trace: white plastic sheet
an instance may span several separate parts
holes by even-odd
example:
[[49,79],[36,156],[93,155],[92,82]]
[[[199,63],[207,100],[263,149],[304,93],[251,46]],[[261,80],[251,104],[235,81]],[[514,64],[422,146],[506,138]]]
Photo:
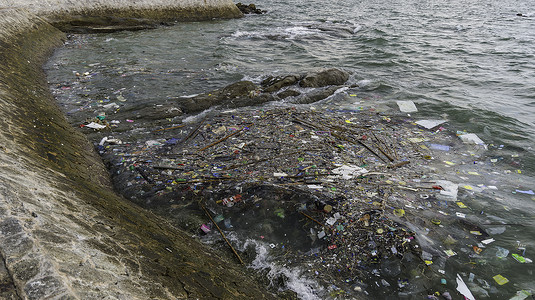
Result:
[[470,300],[475,300],[475,298],[470,291],[459,274],[457,274],[456,283],[457,281],[457,291],[458,291],[465,297]]
[[397,101],[397,104],[400,110],[400,111],[409,113],[412,112],[417,112],[418,110],[414,103],[415,102],[408,100],[410,101]]
[[332,170],[332,173],[336,174],[342,177],[342,179],[347,180],[351,179],[354,177],[359,176],[368,172],[365,168],[357,167],[359,166],[349,165],[344,165],[342,166]]
[[437,126],[446,122],[446,120],[419,120],[421,121],[416,121],[415,123],[427,129],[431,129]]
[[94,129],[103,129],[107,127],[104,125],[99,124],[94,122],[92,122],[86,125],[83,126],[86,127]]
[[457,199],[458,189],[458,184],[456,184],[450,181],[444,180],[438,180],[434,182],[438,185],[442,187],[442,189],[440,192],[440,198],[442,198],[446,200],[454,201]]

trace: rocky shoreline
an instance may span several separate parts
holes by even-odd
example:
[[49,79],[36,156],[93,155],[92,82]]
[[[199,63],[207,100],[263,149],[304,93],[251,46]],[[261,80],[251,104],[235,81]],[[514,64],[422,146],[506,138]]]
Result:
[[52,98],[43,74],[42,65],[54,48],[60,46],[66,35],[52,24],[71,23],[71,16],[83,15],[106,16],[164,21],[201,20],[238,17],[242,15],[231,1],[220,0],[206,1],[138,1],[134,7],[125,1],[53,1],[4,1],[0,11],[0,112],[2,123],[0,134],[0,238],[0,253],[5,267],[0,267],[0,296],[7,299],[124,299],[175,299],[179,298],[226,299],[266,299],[293,296],[272,294],[259,284],[240,266],[223,258],[164,220],[122,198],[114,193],[107,171],[87,140],[70,126]]

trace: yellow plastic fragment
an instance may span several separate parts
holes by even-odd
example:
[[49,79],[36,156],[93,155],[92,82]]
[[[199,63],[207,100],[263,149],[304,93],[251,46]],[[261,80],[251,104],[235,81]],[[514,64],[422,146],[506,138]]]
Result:
[[459,201],[460,202],[455,203],[461,208],[468,208],[464,203]]
[[451,165],[451,166],[455,165],[455,163],[450,161],[444,161],[444,163],[448,164],[446,165]]
[[397,217],[401,217],[405,215],[405,213],[404,209],[394,209],[394,215],[399,216]]
[[464,185],[466,186],[462,186],[466,189],[469,190],[473,190],[473,187],[469,185]]
[[479,176],[480,174],[477,172],[471,171],[467,173],[470,175],[475,175]]
[[503,285],[509,282],[509,280],[501,275],[499,273],[497,276],[496,274],[493,278],[499,285]]
[[426,265],[430,265],[433,264],[433,261],[426,260],[424,261]]

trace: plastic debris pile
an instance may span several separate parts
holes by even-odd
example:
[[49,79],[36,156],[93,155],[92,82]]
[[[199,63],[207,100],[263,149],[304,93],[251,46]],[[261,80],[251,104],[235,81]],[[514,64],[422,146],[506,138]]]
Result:
[[[497,205],[510,196],[535,200],[533,188],[516,180],[522,178],[518,154],[505,155],[503,146],[485,143],[477,134],[450,128],[445,119],[415,119],[419,108],[411,101],[396,101],[401,114],[394,111],[378,111],[366,105],[345,109],[329,104],[254,108],[246,107],[225,111],[209,110],[196,116],[187,116],[171,102],[140,111],[125,105],[121,90],[115,90],[113,95],[97,103],[86,100],[87,104],[71,111],[76,124],[96,142],[98,150],[109,167],[117,190],[129,199],[166,217],[176,224],[204,237],[219,237],[218,229],[242,239],[255,239],[268,245],[272,254],[283,265],[303,270],[303,275],[323,283],[331,298],[351,298],[354,294],[393,295],[402,298],[425,295],[430,299],[451,299],[458,293],[469,299],[484,297],[511,299],[527,299],[533,293],[528,281],[519,279],[511,269],[518,264],[529,273],[532,261],[529,257],[530,241],[519,241],[514,245],[499,236],[506,231],[522,230],[519,224],[507,224],[506,219],[529,219],[522,210],[503,205],[503,216],[487,214],[485,205]],[[79,85],[55,91],[57,95],[68,99],[68,93],[84,91],[84,80],[90,80],[92,75],[84,73]],[[357,98],[349,87],[330,87],[328,97]],[[96,113],[82,122],[92,110]],[[498,170],[505,163],[511,167]],[[212,216],[208,219],[203,208]],[[512,286],[511,281],[523,283]],[[495,266],[508,266],[497,270]]]
[[[292,250],[291,243],[284,249],[303,256],[295,261],[316,266],[310,274],[327,282],[343,282],[337,290],[380,290],[386,293],[413,285],[428,272],[434,272],[440,282],[445,282],[442,268],[448,258],[457,255],[456,251],[447,248],[438,255],[422,250],[417,241],[426,244],[431,236],[451,238],[467,228],[478,229],[471,231],[476,255],[485,249],[490,236],[482,229],[466,220],[458,226],[459,219],[466,219],[466,214],[456,210],[468,207],[458,199],[459,187],[453,182],[427,176],[437,168],[461,163],[448,160],[461,150],[475,155],[487,147],[475,141],[472,146],[461,143],[467,141],[440,126],[445,120],[415,120],[404,117],[392,117],[369,110],[340,110],[299,108],[293,107],[281,109],[245,109],[223,112],[213,116],[198,117],[190,122],[152,130],[152,140],[130,143],[109,138],[101,143],[100,151],[111,163],[118,187],[134,201],[149,207],[186,198],[203,202],[225,230],[235,230],[227,215],[237,211],[247,214],[262,200],[254,191],[262,186],[272,186],[275,193],[285,194],[281,201],[290,199],[272,212],[274,216],[283,219],[292,213],[300,219],[302,233],[311,239],[310,252]],[[198,226],[203,233],[212,233],[210,223]],[[291,202],[291,193],[309,195]]]

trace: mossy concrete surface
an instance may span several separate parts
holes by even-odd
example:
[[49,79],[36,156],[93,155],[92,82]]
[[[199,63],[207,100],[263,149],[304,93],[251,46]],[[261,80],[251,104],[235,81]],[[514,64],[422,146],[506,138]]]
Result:
[[163,18],[181,20],[180,15],[200,13],[200,20],[208,17],[232,17],[231,1],[162,1],[51,1],[1,0],[0,5],[0,298],[6,299],[263,299],[275,297],[248,275],[247,270],[236,262],[223,259],[196,240],[157,217],[125,200],[113,192],[106,169],[85,138],[70,127],[51,96],[41,67],[54,48],[61,45],[65,34],[50,24],[61,21],[71,14],[97,15],[109,12],[149,19]]

